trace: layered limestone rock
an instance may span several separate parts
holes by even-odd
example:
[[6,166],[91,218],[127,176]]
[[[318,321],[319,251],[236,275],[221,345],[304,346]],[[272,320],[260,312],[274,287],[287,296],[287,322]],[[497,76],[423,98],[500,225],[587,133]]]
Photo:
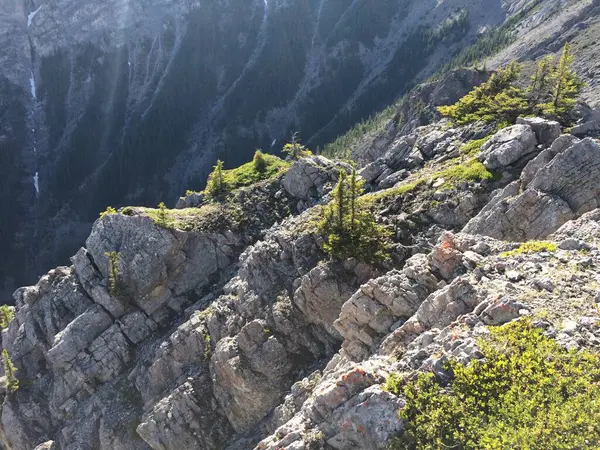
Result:
[[[541,158],[550,159],[553,152],[558,154],[542,167],[543,160],[534,160],[525,172],[523,180],[514,182],[497,194],[478,216],[471,220],[464,230],[468,233],[485,235],[501,239],[522,241],[543,238],[555,231],[566,222],[598,207],[600,174],[598,170],[600,154],[600,147],[591,137],[578,142],[570,138],[565,138]],[[561,148],[573,144],[565,149]]]
[[[85,246],[72,259],[73,265],[48,272],[36,285],[16,291],[16,318],[2,333],[2,348],[9,352],[21,384],[16,393],[3,392],[0,438],[7,449],[43,448],[104,450],[249,449],[384,449],[404,428],[398,413],[406,399],[383,388],[391,373],[413,378],[418,371],[432,371],[442,380],[450,379],[445,364],[451,358],[465,363],[482,356],[476,341],[492,327],[551,308],[548,318],[569,319],[565,330],[546,327],[567,349],[598,345],[600,333],[592,316],[599,298],[596,269],[600,263],[600,213],[597,204],[600,168],[600,147],[592,140],[557,134],[554,123],[529,119],[524,123],[490,136],[480,156],[504,174],[495,180],[439,180],[449,165],[465,163],[461,144],[490,131],[479,126],[449,128],[444,123],[418,128],[377,160],[386,166],[376,178],[365,169],[372,193],[363,198],[378,221],[394,232],[389,261],[374,267],[353,259],[340,261],[325,255],[316,225],[322,210],[311,203],[324,203],[340,172],[350,167],[319,156],[296,162],[286,175],[235,191],[227,202],[171,211],[163,222],[146,208],[133,208],[99,218]],[[555,241],[534,254],[510,241],[529,239],[530,234]],[[394,175],[402,182],[388,189]]]

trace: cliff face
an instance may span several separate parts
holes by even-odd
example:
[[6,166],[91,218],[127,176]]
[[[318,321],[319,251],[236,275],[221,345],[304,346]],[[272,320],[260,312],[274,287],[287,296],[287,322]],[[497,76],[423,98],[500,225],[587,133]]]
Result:
[[588,2],[544,2],[543,7],[532,8],[536,2],[406,1],[386,1],[373,8],[369,1],[327,0],[316,2],[286,1],[217,2],[152,0],[95,2],[2,0],[0,4],[0,103],[1,125],[0,205],[11,214],[2,216],[0,246],[15,257],[2,266],[4,294],[16,285],[33,281],[49,267],[64,261],[83,243],[97,214],[108,205],[171,203],[188,188],[200,188],[217,156],[233,167],[250,158],[249,149],[277,150],[295,129],[313,148],[326,143],[353,124],[403,92],[416,81],[431,74],[485,30],[526,12],[525,30],[533,29],[568,10],[576,16]]
[[[487,327],[546,311],[547,327],[566,349],[596,345],[600,336],[597,315],[597,267],[600,262],[600,147],[594,139],[563,134],[558,123],[537,119],[520,119],[518,124],[495,133],[476,124],[455,128],[444,122],[419,127],[407,134],[398,129],[386,151],[360,169],[371,193],[366,196],[379,220],[395,230],[390,262],[376,268],[352,259],[334,262],[325,257],[314,223],[340,172],[351,168],[318,155],[296,162],[283,174],[237,191],[222,205],[204,204],[195,195],[161,219],[155,210],[131,207],[97,219],[84,247],[71,259],[72,266],[53,269],[35,285],[15,292],[16,317],[2,333],[2,348],[9,351],[21,385],[16,392],[3,394],[0,438],[6,449],[276,449],[384,449],[404,427],[397,414],[405,399],[382,388],[389,374],[432,370],[443,378],[448,357],[465,362],[481,357],[476,338],[488,332]],[[449,168],[469,163],[474,156],[499,177],[459,178]],[[525,239],[546,239],[555,243],[554,249],[531,253],[515,251]],[[463,155],[463,143],[484,136],[489,137],[478,153]],[[553,329],[566,319],[570,325],[563,333]]]
[[[600,120],[596,112],[580,107],[581,122],[568,131],[545,119],[523,118],[503,131],[476,124],[457,127],[444,120],[420,127],[422,106],[450,104],[487,78],[485,72],[461,69],[411,91],[398,114],[350,148],[370,192],[362,199],[394,235],[389,261],[377,268],[354,259],[332,261],[323,251],[316,224],[342,171],[350,172],[351,165],[318,155],[300,160],[274,177],[236,190],[223,203],[209,203],[196,193],[180,200],[180,209],[162,211],[135,206],[97,217],[98,210],[120,198],[135,204],[173,197],[203,178],[215,155],[243,162],[254,147],[274,148],[295,128],[314,143],[325,142],[359,112],[374,107],[435,67],[470,38],[477,24],[501,23],[507,15],[522,12],[519,40],[492,59],[495,64],[507,55],[532,57],[570,39],[584,61],[595,50],[587,45],[597,26],[597,2],[545,2],[530,11],[531,3],[392,2],[375,11],[364,2],[262,2],[246,3],[118,2],[84,5],[61,1],[36,4],[2,1],[0,57],[8,68],[1,83],[0,201],[15,214],[0,216],[2,251],[11,252],[2,274],[24,273],[54,253],[73,254],[70,265],[51,270],[35,284],[15,291],[16,316],[2,334],[2,346],[16,366],[19,390],[1,393],[0,446],[11,450],[286,449],[384,449],[405,427],[397,413],[407,399],[383,388],[390,373],[411,377],[428,369],[444,380],[448,358],[466,363],[481,356],[477,337],[488,334],[489,328],[524,316],[545,317],[541,326],[565,348],[598,348],[600,329],[597,313],[600,251],[600,147],[597,140]],[[548,240],[538,251],[521,251],[521,241]],[[482,147],[465,150],[464,143],[485,138]],[[69,245],[86,236],[84,247],[70,252]],[[588,83],[586,96],[593,102],[596,85]]]

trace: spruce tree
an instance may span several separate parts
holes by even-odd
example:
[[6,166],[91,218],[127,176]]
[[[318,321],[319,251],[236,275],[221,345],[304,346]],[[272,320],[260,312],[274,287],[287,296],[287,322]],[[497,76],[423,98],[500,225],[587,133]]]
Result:
[[332,202],[325,208],[319,228],[325,240],[323,247],[325,251],[334,257],[342,259],[352,257],[371,263],[378,263],[388,258],[388,252],[390,245],[390,236],[385,228],[377,224],[373,215],[362,207],[359,198],[364,192],[364,181],[359,178],[357,173],[354,169],[349,177],[345,172],[341,172],[336,186],[332,193]]
[[292,133],[291,142],[285,145],[282,151],[287,154],[287,160],[295,161],[312,155],[312,152],[299,142],[298,137],[298,133]]
[[527,111],[528,104],[524,92],[513,84],[518,78],[521,71],[521,66],[513,61],[506,67],[491,75],[490,79],[474,89],[453,105],[439,107],[438,111],[443,115],[452,119],[459,124],[464,124],[480,120],[488,122],[501,122],[506,121],[513,122],[521,114]]
[[17,370],[11,360],[9,355],[8,350],[4,349],[2,353],[3,366],[5,375],[6,390],[10,393],[15,392],[19,387],[19,382],[15,374]]
[[171,220],[169,218],[168,210],[165,203],[164,202],[160,202],[158,206],[157,218],[155,222],[158,225],[164,228],[170,228],[172,224],[171,225]]
[[539,106],[544,114],[555,117],[564,123],[569,123],[568,114],[575,106],[579,95],[584,84],[578,75],[570,69],[574,61],[574,57],[570,51],[570,47],[567,43],[563,49],[563,51],[553,75],[553,89],[550,101]]
[[550,98],[552,90],[552,81],[555,75],[555,59],[552,55],[548,55],[539,62],[535,72],[531,79],[531,84],[527,90],[527,93],[531,110],[536,115],[541,113],[540,104],[546,103]]
[[226,192],[226,187],[224,179],[223,170],[223,161],[217,159],[217,162],[212,173],[209,176],[207,184],[207,191],[211,197],[216,198],[220,196]]

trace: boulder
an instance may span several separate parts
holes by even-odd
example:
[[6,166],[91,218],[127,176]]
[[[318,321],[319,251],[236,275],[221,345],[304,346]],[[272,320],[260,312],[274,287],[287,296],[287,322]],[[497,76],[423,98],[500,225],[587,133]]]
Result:
[[387,442],[403,430],[402,423],[397,412],[405,406],[404,401],[391,393],[383,391],[381,385],[373,385],[354,397],[341,408],[337,410],[331,420],[334,424],[339,424],[336,430],[336,434],[327,440],[327,444],[338,450],[352,450],[357,448],[378,450],[388,448]]
[[383,158],[380,158],[370,163],[360,170],[359,174],[367,183],[371,183],[377,179],[388,168]]
[[324,195],[323,188],[327,183],[335,183],[339,177],[339,172],[343,170],[347,172],[351,171],[351,166],[345,163],[332,161],[322,156],[311,156],[297,161],[289,168],[282,180],[282,184],[287,193],[291,196],[298,199],[305,200]]
[[151,448],[163,450],[174,449],[212,449],[223,448],[227,439],[233,434],[233,430],[225,418],[213,411],[211,382],[206,375],[195,380],[187,381],[175,389],[166,397],[156,404],[152,410],[143,418],[136,431]]
[[80,351],[87,348],[96,338],[111,326],[112,322],[111,318],[102,307],[98,305],[94,305],[70,323],[66,328],[56,335],[52,346],[48,351],[47,358],[49,362],[55,369],[63,366],[74,360]]
[[579,141],[577,138],[569,134],[565,134],[555,139],[550,148],[544,150],[533,159],[527,165],[523,170],[520,177],[522,189],[523,188],[527,187],[538,171],[543,167],[554,159],[554,157]]
[[256,320],[246,324],[236,338],[224,338],[218,344],[210,364],[210,368],[214,386],[215,398],[237,433],[248,432],[266,416],[280,402],[283,391],[290,380],[293,363],[285,348],[276,336],[272,336],[264,321]]
[[295,291],[294,302],[305,316],[308,322],[323,326],[327,332],[337,339],[342,338],[332,325],[338,317],[343,304],[351,297],[361,284],[371,278],[372,272],[370,268],[364,264],[354,263],[355,268],[347,267],[351,264],[346,264],[347,268],[334,265],[329,263],[317,266],[301,279],[301,286]]
[[204,200],[203,194],[198,192],[192,192],[187,195],[183,196],[185,197],[180,197],[176,204],[175,209],[184,209],[189,208],[198,207],[202,205]]
[[596,119],[594,120],[586,121],[571,128],[570,133],[578,137],[583,138],[589,136],[596,136],[600,135],[600,119]]
[[379,189],[387,189],[392,187],[409,176],[409,172],[403,169],[399,171],[391,174],[381,181],[378,186]]
[[499,131],[482,146],[480,154],[478,158],[488,169],[493,170],[512,165],[518,161],[536,151],[537,140],[533,131],[529,125],[515,125]]
[[390,332],[392,325],[401,319],[406,320],[416,311],[421,303],[435,288],[438,282],[437,278],[433,275],[424,255],[417,255],[407,260],[405,267],[401,272],[394,270],[380,277],[367,282],[344,304],[338,318],[334,324],[335,329],[344,337],[343,347],[347,355],[355,360],[361,360],[367,357],[371,351],[386,334]]
[[591,137],[576,143],[559,154],[549,163],[538,170],[524,192],[515,189],[515,183],[508,186],[494,200],[466,225],[463,231],[467,233],[484,235],[500,239],[521,241],[544,238],[555,231],[568,221],[575,218],[600,206],[600,147]]
[[559,123],[555,121],[552,121],[537,117],[529,118],[520,118],[517,119],[517,124],[526,125],[530,126],[535,134],[538,144],[548,146],[554,142],[561,134],[561,127]]
[[[208,285],[213,277],[231,264],[236,256],[240,238],[232,232],[218,233],[196,233],[165,229],[156,225],[149,217],[115,214],[105,216],[96,222],[89,237],[86,242],[88,259],[95,264],[104,280],[109,278],[109,260],[107,255],[111,252],[117,252],[116,262],[119,282],[124,296],[131,299],[133,303],[147,314],[151,315],[169,303],[172,299]],[[86,269],[83,257],[78,256],[76,262],[78,270],[83,274]],[[103,300],[95,294],[97,301],[119,316],[110,304],[109,300]]]

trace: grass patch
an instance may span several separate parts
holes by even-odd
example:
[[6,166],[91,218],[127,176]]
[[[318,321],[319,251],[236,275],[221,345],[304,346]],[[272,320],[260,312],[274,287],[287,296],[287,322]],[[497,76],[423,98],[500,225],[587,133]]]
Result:
[[118,213],[116,209],[110,206],[108,206],[106,210],[100,213],[99,217],[102,218],[108,215],[114,215]]
[[600,445],[600,361],[598,353],[567,351],[534,327],[530,318],[499,327],[492,328],[490,337],[478,343],[485,357],[466,366],[453,361],[449,364],[453,377],[449,386],[441,387],[432,373],[421,374],[416,381],[403,382],[399,377],[387,381],[386,388],[391,392],[403,395],[407,404],[399,413],[407,430],[392,444],[391,449],[431,449],[449,448],[461,450],[490,449],[528,449],[532,450],[553,449],[598,449]]
[[223,170],[223,182],[227,191],[232,191],[242,187],[246,187],[258,182],[274,178],[289,168],[291,164],[274,155],[263,154],[264,164],[258,171],[256,164],[252,161],[230,170]]
[[551,242],[543,241],[530,241],[520,245],[517,249],[501,253],[500,256],[502,258],[508,258],[526,254],[545,252],[554,253],[558,248],[556,244]]
[[415,190],[429,180],[436,181],[443,178],[444,182],[438,189],[446,190],[453,189],[459,182],[468,181],[477,182],[485,180],[494,180],[497,176],[488,170],[482,163],[473,158],[463,162],[459,162],[446,168],[442,169],[428,177],[424,176],[389,189],[365,195],[360,200],[361,204],[369,206],[381,201],[385,201],[392,198],[404,195]]
[[406,194],[415,190],[418,186],[422,185],[426,181],[423,177],[414,181],[407,182],[398,186],[378,192],[365,195],[359,199],[360,203],[366,206],[370,206],[377,202],[386,200]]
[[154,223],[164,228],[171,229],[177,229],[185,231],[208,232],[230,230],[238,229],[243,224],[244,216],[242,210],[234,205],[226,204],[206,204],[198,208],[174,209],[162,209],[138,208],[139,213],[152,219]]
[[436,173],[433,177],[434,181],[441,179],[444,179],[444,184],[440,187],[443,189],[451,189],[455,187],[458,182],[469,181],[476,182],[486,180],[491,180],[495,179],[495,175],[491,172],[480,162],[475,159],[470,159],[463,163],[451,166]]
[[477,156],[480,152],[482,146],[489,140],[489,136],[484,138],[470,141],[466,143],[461,146],[460,151],[461,155],[472,157]]

